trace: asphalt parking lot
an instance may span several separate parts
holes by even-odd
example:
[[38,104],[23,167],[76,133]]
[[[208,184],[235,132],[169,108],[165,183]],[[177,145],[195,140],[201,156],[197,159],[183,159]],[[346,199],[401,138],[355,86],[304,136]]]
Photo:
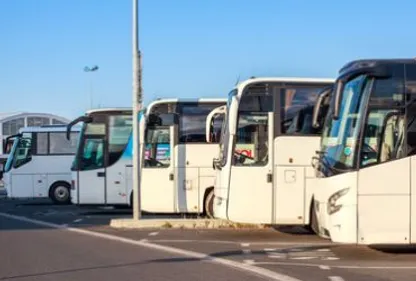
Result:
[[[167,228],[138,230],[116,229],[109,227],[110,220],[114,218],[131,218],[131,209],[121,209],[86,207],[79,207],[71,205],[60,206],[54,205],[48,200],[10,200],[2,198],[0,202],[0,213],[23,217],[46,222],[65,227],[83,229],[138,241],[189,251],[201,253],[214,257],[222,258],[271,270],[277,271],[302,280],[416,280],[416,249],[412,248],[383,250],[360,246],[342,245],[335,244],[307,232],[301,228],[231,229],[171,229]],[[188,259],[179,257],[169,262],[182,262]],[[16,230],[2,224],[0,230]]]

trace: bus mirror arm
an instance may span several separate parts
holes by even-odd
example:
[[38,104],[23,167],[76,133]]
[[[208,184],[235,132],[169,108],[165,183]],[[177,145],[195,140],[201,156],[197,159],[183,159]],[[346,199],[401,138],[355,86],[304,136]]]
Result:
[[322,104],[326,97],[327,98],[331,92],[332,88],[329,89],[331,90],[328,90],[320,95],[313,109],[312,124],[312,125],[314,128],[318,128],[320,127],[319,120],[319,116],[321,109]]
[[339,80],[337,83],[336,87],[334,105],[334,110],[332,118],[336,120],[339,116],[340,106],[342,95],[343,90],[344,86],[343,80]]
[[72,121],[67,125],[66,136],[67,140],[70,140],[70,136],[71,130],[73,126],[80,122],[88,123],[92,122],[92,118],[88,116],[81,116]]

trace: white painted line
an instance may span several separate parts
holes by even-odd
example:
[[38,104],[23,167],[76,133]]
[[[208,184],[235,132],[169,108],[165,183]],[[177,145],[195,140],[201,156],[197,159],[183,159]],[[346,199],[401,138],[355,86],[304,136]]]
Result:
[[314,259],[317,257],[310,257],[306,256],[308,257],[292,257],[289,259],[294,260],[305,260]]
[[330,267],[326,265],[320,265],[319,268],[323,270],[330,270]]
[[0,216],[38,225],[67,231],[105,239],[148,248],[165,252],[199,259],[203,261],[207,261],[225,266],[243,271],[249,272],[266,278],[269,280],[284,281],[302,281],[302,280],[282,274],[263,268],[230,260],[210,256],[206,254],[177,248],[144,242],[108,234],[100,233],[83,229],[68,227],[42,221],[0,212]]
[[76,223],[80,222],[84,219],[80,218],[75,220],[72,222]]
[[[370,269],[378,269],[383,270],[381,269],[390,270],[416,270],[416,266],[363,266],[335,265],[331,265],[331,268],[346,269],[361,269],[365,270]],[[291,266],[312,267],[318,267],[318,269],[320,265],[311,263],[306,263],[286,262],[255,262],[254,265],[286,265]]]
[[274,259],[283,258],[287,257],[284,255],[275,254],[271,254],[267,256],[270,258],[276,258]]
[[152,232],[147,235],[151,236],[155,236],[159,234],[159,232]]
[[343,281],[345,280],[341,277],[337,276],[330,276],[327,278],[331,281]]
[[329,249],[319,249],[315,251],[322,252],[328,252],[331,250]]
[[250,245],[250,243],[241,243],[241,246],[244,247],[249,247]]
[[244,254],[251,254],[251,250],[249,249],[244,249],[242,250]]
[[335,257],[325,257],[321,259],[325,260],[338,260],[341,258]]
[[264,251],[269,252],[277,251],[277,249],[275,248],[265,248]]
[[242,263],[249,264],[254,264],[254,260],[247,259],[242,261],[244,262]]

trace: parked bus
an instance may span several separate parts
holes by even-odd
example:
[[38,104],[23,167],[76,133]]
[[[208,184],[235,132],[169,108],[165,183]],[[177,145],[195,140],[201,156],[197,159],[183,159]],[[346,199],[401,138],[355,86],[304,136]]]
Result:
[[132,130],[132,125],[133,121],[131,108],[104,108],[88,110],[83,116],[81,116],[68,123],[67,132],[70,132],[71,128],[78,123],[83,122],[80,138],[71,169],[72,173],[71,196],[71,202],[78,205],[95,204],[103,205],[110,204],[125,204],[129,202],[128,186],[131,180],[131,159],[122,156],[127,147]]
[[333,85],[334,79],[302,78],[264,78],[252,78],[241,83],[229,93],[220,141],[219,158],[213,159],[213,164],[216,174],[214,207],[214,217],[242,223],[293,225],[309,225],[310,209],[312,191],[305,188],[305,178],[314,177],[314,171],[311,165],[311,158],[319,146],[320,134],[320,129],[312,127],[312,120],[313,110],[316,100],[323,90],[328,89]]
[[65,204],[70,202],[70,187],[71,177],[70,168],[75,152],[80,128],[74,127],[70,133],[70,140],[66,140],[66,125],[46,125],[38,127],[29,127],[21,128],[18,135],[13,136],[15,140],[4,168],[3,181],[9,198],[51,198],[56,204]]
[[[141,114],[145,117],[140,120],[140,131],[146,147],[143,156],[145,160],[141,170],[140,178],[141,182],[141,209],[148,212],[177,213],[204,213],[210,215],[205,206],[212,205],[214,174],[212,170],[212,155],[218,148],[218,144],[210,144],[206,142],[205,124],[208,113],[214,108],[225,104],[226,99],[193,99],[189,100],[171,99],[162,99],[152,102]],[[85,150],[80,145],[77,155],[78,166],[73,166],[74,176],[72,195],[72,202],[81,205],[93,204],[106,205],[132,205],[132,137],[131,130],[124,145],[112,166],[98,167],[99,171],[90,165],[87,172],[94,173],[100,172],[107,178],[106,184],[89,181],[95,177],[85,177],[82,163],[91,157],[81,156]],[[91,124],[95,124],[94,119],[89,119],[82,130],[87,130]],[[86,143],[82,132],[80,144]],[[176,120],[176,123],[167,123],[170,120]],[[220,130],[220,124],[216,130]],[[172,119],[172,115],[177,116]],[[83,183],[80,179],[85,179]]]
[[416,180],[414,151],[416,147],[416,106],[415,102],[416,84],[416,61],[412,59],[380,59],[378,60],[359,60],[348,63],[340,71],[323,131],[318,167],[321,175],[317,180],[315,212],[318,218],[319,234],[324,233],[335,242],[365,244],[416,244],[416,214],[413,210],[416,205]]

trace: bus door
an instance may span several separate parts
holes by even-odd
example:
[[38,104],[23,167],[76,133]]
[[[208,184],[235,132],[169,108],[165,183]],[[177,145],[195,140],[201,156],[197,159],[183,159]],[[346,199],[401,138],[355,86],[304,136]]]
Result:
[[[374,126],[374,119],[380,118],[374,140],[369,137],[363,139],[360,154],[360,168],[358,174],[358,229],[357,238],[359,243],[383,241],[387,240],[394,244],[410,243],[411,213],[411,158],[403,155],[405,139],[404,135],[406,131],[404,127],[404,112],[397,110],[370,108],[366,120],[364,135],[371,136],[369,132]],[[407,134],[407,145],[413,140]],[[408,122],[411,129],[411,117]]]
[[85,124],[85,137],[80,139],[83,141],[81,149],[83,153],[79,153],[81,159],[78,159],[80,167],[79,167],[77,175],[78,189],[78,200],[79,204],[105,204],[106,200],[106,170],[105,165],[106,145],[106,131],[105,118],[103,115],[103,120],[97,120],[99,116],[94,116],[94,122]]
[[228,219],[232,221],[236,221],[244,223],[271,223],[272,219],[272,211],[273,167],[270,155],[272,155],[273,145],[268,145],[273,143],[273,112],[239,112],[237,134],[232,141],[236,143],[231,167],[228,199]]
[[162,212],[173,213],[175,209],[174,204],[175,199],[174,170],[174,138],[176,125],[171,125],[168,121],[170,114],[161,114],[157,116],[150,114],[148,120],[145,136],[144,164],[141,171],[141,207],[143,211],[152,212]]

